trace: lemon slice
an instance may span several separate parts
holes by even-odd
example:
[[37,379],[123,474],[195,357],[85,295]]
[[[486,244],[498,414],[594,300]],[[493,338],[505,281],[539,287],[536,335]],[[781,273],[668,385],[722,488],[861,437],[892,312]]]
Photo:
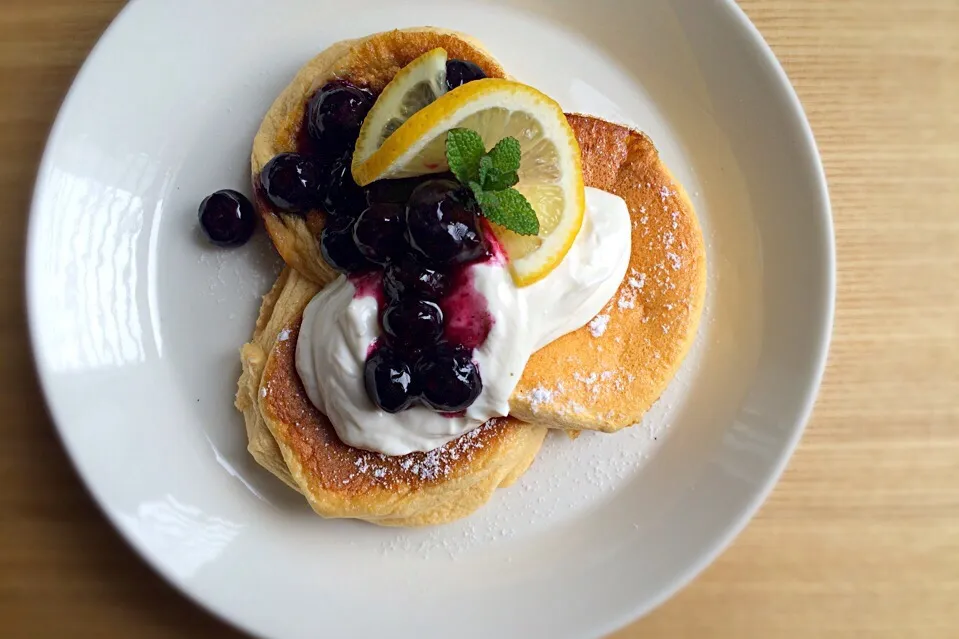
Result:
[[505,137],[515,137],[521,144],[521,161],[516,188],[527,198],[538,217],[540,228],[538,236],[522,236],[494,225],[494,232],[506,251],[513,280],[519,286],[526,286],[543,278],[561,262],[576,238],[582,224],[585,200],[579,145],[559,104],[530,86],[504,79],[482,79],[461,86],[445,94],[413,115],[385,140],[380,148],[362,162],[355,158],[352,168],[354,179],[362,186],[381,179],[393,179],[446,171],[446,132],[453,128],[469,128],[480,134],[487,149]]
[[446,75],[447,51],[441,48],[436,48],[418,57],[400,71],[384,89],[365,118],[359,134],[354,153],[354,162],[362,162],[369,158],[383,143],[388,137],[413,115],[447,92]]

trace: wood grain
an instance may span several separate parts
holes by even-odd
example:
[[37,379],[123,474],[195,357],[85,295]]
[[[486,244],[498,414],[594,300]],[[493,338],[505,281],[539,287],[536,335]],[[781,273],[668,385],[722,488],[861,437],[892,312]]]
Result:
[[[955,637],[959,632],[959,3],[954,0],[748,0],[741,3],[778,55],[802,99],[819,142],[831,188],[838,244],[839,292],[835,334],[827,375],[812,423],[785,476],[762,511],[732,547],[692,585],[647,618],[614,635],[619,639],[659,637]],[[68,463],[47,416],[34,378],[22,306],[23,239],[33,176],[49,126],[69,83],[94,41],[123,4],[122,0],[3,0],[0,11],[0,188],[9,199],[0,234],[0,284],[9,294],[0,299],[0,408],[5,436],[0,458],[0,611],[4,637],[236,637],[236,633],[197,608],[161,581],[129,550],[100,515]]]

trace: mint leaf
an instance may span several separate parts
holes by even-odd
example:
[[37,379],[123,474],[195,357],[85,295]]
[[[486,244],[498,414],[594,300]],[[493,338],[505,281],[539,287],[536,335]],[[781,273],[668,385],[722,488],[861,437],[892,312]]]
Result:
[[480,198],[480,196],[483,192],[482,186],[478,182],[474,181],[470,181],[468,185],[478,203]]
[[447,135],[446,146],[447,159],[450,169],[461,183],[467,184],[471,181],[475,181],[479,176],[479,164],[485,153],[485,146],[479,134],[469,129],[456,128],[449,131]]
[[478,181],[480,185],[482,185],[484,190],[488,189],[486,182],[490,171],[493,167],[493,163],[491,157],[487,154],[480,159],[478,169]]
[[492,222],[521,235],[535,235],[539,233],[540,225],[535,212],[524,196],[513,188],[499,191],[485,191],[478,189],[479,185],[474,181],[471,185],[483,215]]
[[492,191],[501,191],[516,185],[520,181],[516,172],[503,172],[492,166],[487,172],[485,176],[484,186],[485,190]]
[[516,138],[511,137],[507,137],[502,139],[490,150],[488,154],[491,159],[493,167],[503,174],[515,173],[519,170],[521,161],[521,150],[519,142]]
[[484,157],[490,160],[481,162],[480,182],[486,191],[499,191],[507,189],[518,183],[519,179],[517,174],[520,164],[521,154],[519,142],[514,138],[508,137],[500,140]]

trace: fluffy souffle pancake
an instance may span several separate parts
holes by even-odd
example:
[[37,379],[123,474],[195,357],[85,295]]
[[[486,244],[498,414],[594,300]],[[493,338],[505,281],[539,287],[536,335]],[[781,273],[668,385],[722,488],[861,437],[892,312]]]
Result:
[[631,255],[628,273],[610,302],[588,325],[565,336],[533,354],[510,401],[511,415],[523,420],[556,428],[612,432],[636,423],[665,390],[693,344],[702,312],[706,287],[706,260],[702,233],[692,205],[682,186],[671,176],[650,139],[642,133],[587,115],[566,115],[580,144],[585,185],[605,190],[624,198],[632,219]]
[[242,369],[236,402],[245,419],[251,454],[260,464],[305,496],[316,513],[326,518],[356,518],[387,526],[419,526],[445,523],[466,516],[487,502],[496,488],[511,484],[528,468],[541,446],[548,429],[527,424],[511,418],[495,419],[434,451],[392,457],[350,447],[341,442],[326,417],[309,402],[295,369],[294,354],[303,309],[321,287],[287,267],[264,299],[252,341],[244,346],[241,353]]
[[[533,354],[510,401],[510,415],[530,423],[561,429],[612,432],[637,423],[666,388],[694,341],[702,311],[706,286],[706,260],[702,234],[693,206],[681,185],[672,176],[647,136],[630,128],[585,115],[567,115],[582,151],[584,185],[603,189],[624,198],[632,219],[632,248],[628,273],[610,303],[593,321]],[[261,168],[277,153],[294,150],[303,124],[305,104],[315,89],[336,76],[379,90],[406,64],[432,48],[443,46],[451,56],[475,61],[491,77],[508,77],[501,67],[473,38],[452,32],[429,28],[387,32],[334,45],[307,64],[271,107],[255,139],[252,157],[254,185]],[[317,239],[325,215],[315,210],[304,218],[275,211],[259,194],[255,201],[268,232],[288,265],[323,286],[339,275],[322,259]]]
[[[464,34],[430,27],[383,32],[363,38],[339,42],[329,47],[306,64],[273,103],[255,137],[251,157],[251,166],[254,185],[258,184],[258,176],[265,165],[277,154],[296,150],[303,126],[307,103],[316,90],[334,79],[347,79],[378,94],[400,70],[422,54],[436,48],[444,48],[450,57],[475,62],[489,77],[504,78],[506,73],[496,60],[475,40]],[[286,263],[314,281],[326,284],[338,275],[322,258],[317,238],[324,225],[325,213],[318,209],[303,216],[291,215],[278,210],[254,187],[255,205],[274,244]]]

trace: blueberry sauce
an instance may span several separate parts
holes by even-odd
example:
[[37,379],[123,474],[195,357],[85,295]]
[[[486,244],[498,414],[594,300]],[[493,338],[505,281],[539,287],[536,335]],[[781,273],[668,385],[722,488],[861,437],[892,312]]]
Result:
[[472,268],[463,268],[456,274],[449,293],[440,303],[445,319],[444,337],[448,342],[461,345],[470,349],[479,348],[486,340],[493,325],[493,317],[489,312],[486,299],[473,285],[474,280]]
[[355,289],[354,298],[372,297],[376,299],[379,308],[381,312],[385,309],[386,299],[383,287],[383,274],[379,271],[372,271],[365,273],[359,273],[351,274],[349,278]]
[[[485,298],[474,286],[473,270],[477,265],[498,262],[496,251],[490,251],[483,259],[438,271],[424,267],[407,255],[385,265],[385,272],[376,264],[374,270],[347,274],[355,289],[354,298],[373,297],[377,303],[381,334],[369,347],[364,378],[368,394],[377,406],[388,412],[396,412],[420,404],[447,417],[461,417],[482,391],[482,379],[472,353],[484,343],[494,323]],[[441,276],[445,283],[441,289],[429,288],[429,294],[419,279],[424,272],[432,274],[431,282]],[[395,278],[420,283],[419,288],[409,287],[396,291]],[[400,384],[395,380],[404,377],[408,369],[410,376],[409,383]],[[380,357],[379,352],[387,348],[388,356]]]
[[354,298],[373,297],[377,303],[381,336],[369,347],[363,380],[371,400],[385,412],[397,412],[419,404],[448,417],[462,416],[482,391],[482,378],[472,353],[484,343],[494,323],[485,298],[474,286],[473,267],[486,263],[505,263],[503,253],[485,220],[474,216],[459,186],[444,177],[425,176],[403,180],[403,184],[372,184],[368,207],[357,217],[332,215],[321,237],[322,253],[329,263],[346,274],[355,288]]
[[[358,132],[376,97],[375,93],[340,78],[320,88],[308,101],[298,136],[297,153],[276,158],[260,181],[261,190],[280,210],[301,214],[316,207],[326,211],[326,226],[318,239],[324,260],[349,278],[355,289],[354,298],[376,298],[381,334],[369,347],[362,377],[368,396],[381,409],[392,414],[420,404],[448,417],[461,416],[482,392],[483,383],[472,352],[484,343],[494,323],[484,296],[473,287],[473,265],[502,260],[502,254],[486,222],[475,214],[475,200],[448,173],[395,180],[385,180],[360,188],[353,180],[350,166]],[[452,61],[453,78],[457,86],[484,76],[472,62]]]

